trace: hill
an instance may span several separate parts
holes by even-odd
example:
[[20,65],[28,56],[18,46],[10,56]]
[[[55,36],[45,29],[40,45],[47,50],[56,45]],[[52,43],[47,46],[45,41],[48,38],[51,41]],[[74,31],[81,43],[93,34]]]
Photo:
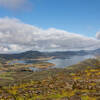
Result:
[[8,60],[15,59],[32,59],[41,57],[45,57],[46,56],[42,53],[38,51],[27,51],[25,52],[24,52],[16,54],[0,54],[0,58]]
[[[46,70],[33,72],[25,70],[12,70],[8,68],[8,71],[6,72],[0,73],[0,96],[1,94],[0,99],[3,100],[100,100],[100,60],[98,59],[88,59],[90,60],[86,60],[78,64],[71,66],[67,68],[53,69]],[[15,67],[17,68],[19,66],[14,66]],[[12,68],[13,66],[9,66],[10,67]]]
[[51,57],[63,59],[65,58],[69,58],[76,55],[81,56],[86,55],[90,55],[88,54],[93,55],[100,55],[100,49],[95,49],[97,50],[87,50],[73,51],[62,51],[50,52],[46,52],[34,51],[30,50],[32,51],[21,52],[23,53],[11,54],[0,54],[0,59],[12,60],[13,59],[33,59],[42,58],[43,57],[44,58]]

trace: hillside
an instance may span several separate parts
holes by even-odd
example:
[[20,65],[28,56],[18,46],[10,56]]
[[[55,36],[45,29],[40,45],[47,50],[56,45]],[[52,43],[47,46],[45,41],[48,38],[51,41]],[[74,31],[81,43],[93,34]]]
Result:
[[[100,81],[100,60],[98,59],[90,59],[88,60],[87,60],[78,64],[68,67],[69,68],[43,70],[44,71],[38,71],[34,72],[26,70],[24,70],[10,69],[14,66],[8,66],[8,70],[2,73],[0,73],[0,94],[1,94],[0,99],[3,100],[100,100],[100,87],[99,89]],[[3,65],[2,66],[3,68]],[[17,69],[17,66],[16,67]],[[3,69],[2,70],[3,72]]]
[[51,57],[63,59],[64,58],[69,58],[76,55],[80,56],[85,55],[90,55],[88,54],[93,55],[100,55],[100,49],[95,49],[97,50],[87,50],[73,51],[65,51],[51,52],[46,52],[34,51],[30,50],[32,51],[21,52],[23,53],[11,54],[0,54],[0,59],[10,60],[15,59],[33,59],[42,58],[43,57],[44,58]]
[[16,54],[0,54],[0,58],[3,59],[9,60],[16,59],[32,59],[41,57],[45,57],[46,56],[42,53],[38,51],[28,51],[24,52]]

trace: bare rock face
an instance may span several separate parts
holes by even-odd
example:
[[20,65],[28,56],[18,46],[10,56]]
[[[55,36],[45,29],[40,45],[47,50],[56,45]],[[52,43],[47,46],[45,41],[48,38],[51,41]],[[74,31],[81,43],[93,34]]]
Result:
[[70,97],[70,99],[68,100],[80,100],[82,99],[78,96],[77,95]]

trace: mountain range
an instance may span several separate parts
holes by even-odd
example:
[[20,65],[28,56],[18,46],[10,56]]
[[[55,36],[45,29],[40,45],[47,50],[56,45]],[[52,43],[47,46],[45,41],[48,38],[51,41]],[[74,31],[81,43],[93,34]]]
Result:
[[78,55],[79,56],[86,55],[90,55],[88,54],[93,55],[100,55],[100,49],[95,49],[97,50],[87,50],[73,51],[61,51],[51,52],[47,52],[33,51],[32,50],[20,53],[14,54],[0,54],[0,58],[3,59],[9,60],[14,59],[35,59],[43,57],[52,57],[53,56],[55,58],[63,58],[61,59],[66,58],[67,58]]

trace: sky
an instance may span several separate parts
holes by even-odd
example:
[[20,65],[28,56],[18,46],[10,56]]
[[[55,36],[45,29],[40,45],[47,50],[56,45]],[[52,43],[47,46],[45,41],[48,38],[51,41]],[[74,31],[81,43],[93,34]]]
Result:
[[100,0],[0,0],[0,53],[4,53],[19,52],[30,50],[47,51],[63,51],[76,50],[80,50],[95,49],[100,48],[100,12],[99,14],[100,8]]

